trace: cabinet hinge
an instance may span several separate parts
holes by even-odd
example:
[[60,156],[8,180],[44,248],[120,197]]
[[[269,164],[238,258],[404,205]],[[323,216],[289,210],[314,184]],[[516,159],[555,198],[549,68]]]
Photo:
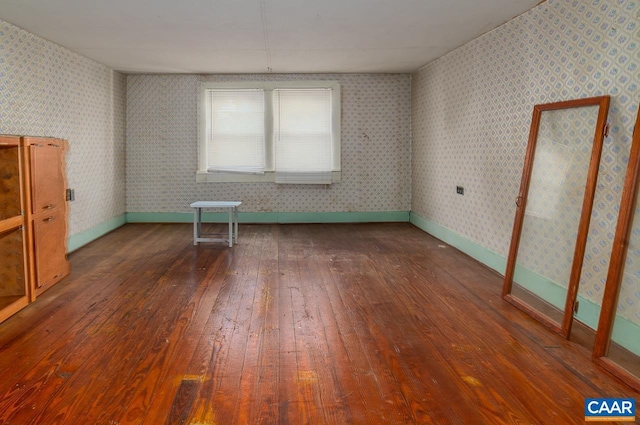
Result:
[[573,309],[573,313],[576,314],[578,313],[579,307],[579,302],[577,299],[574,303]]
[[604,127],[603,132],[604,137],[608,137],[609,133],[610,125],[609,123],[606,123]]

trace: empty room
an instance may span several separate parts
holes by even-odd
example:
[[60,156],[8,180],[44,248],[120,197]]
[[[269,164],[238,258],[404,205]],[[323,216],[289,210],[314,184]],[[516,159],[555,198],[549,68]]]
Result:
[[637,196],[640,185],[640,3],[634,0],[294,0],[110,0],[0,0],[0,424],[525,424],[636,423],[640,396],[640,223]]

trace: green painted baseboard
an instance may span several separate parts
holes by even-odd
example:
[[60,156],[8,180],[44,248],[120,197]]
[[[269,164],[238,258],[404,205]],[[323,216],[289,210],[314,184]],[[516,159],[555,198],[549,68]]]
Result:
[[126,223],[126,219],[125,215],[121,215],[100,224],[93,228],[75,235],[70,236],[67,241],[67,246],[68,252],[72,252],[108,233],[125,224]]
[[[506,258],[489,250],[474,242],[470,241],[456,233],[418,215],[411,212],[410,223],[465,253],[503,275],[506,269]],[[556,283],[547,279],[532,271],[519,267],[515,271],[514,281],[529,283],[521,285],[536,295],[558,308],[563,309],[566,297],[566,290]],[[634,353],[640,356],[640,326],[622,317],[617,317],[612,334],[612,340]],[[575,318],[593,329],[597,328],[600,311],[600,306],[578,295],[580,308]]]
[[[349,223],[376,222],[409,222],[409,211],[382,211],[380,212],[315,212],[309,213],[287,212],[239,212],[239,222],[244,223]],[[178,223],[193,222],[193,213],[163,213],[127,212],[125,220],[129,223]],[[203,212],[203,222],[227,222],[228,216],[226,212]]]
[[513,282],[530,292],[542,298],[558,309],[563,310],[565,306],[567,289],[559,284],[544,277],[537,273],[518,265],[517,265],[514,272]]
[[504,275],[506,268],[506,261],[505,257],[493,252],[482,246],[465,238],[454,232],[422,217],[414,213],[410,213],[410,222],[417,227],[456,248],[501,274]]

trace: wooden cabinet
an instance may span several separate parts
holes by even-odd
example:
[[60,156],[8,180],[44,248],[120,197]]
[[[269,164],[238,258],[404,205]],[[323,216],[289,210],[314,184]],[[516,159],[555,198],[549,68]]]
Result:
[[27,265],[28,251],[25,228],[25,218],[23,214],[24,201],[23,192],[23,169],[20,142],[20,138],[15,136],[0,136],[0,256],[2,260],[0,264],[0,322],[4,320],[28,304],[29,300],[29,286]]
[[66,199],[65,153],[68,145],[66,141],[58,139],[0,135],[0,258],[0,322],[18,311],[68,274],[71,269],[67,260],[68,209]]
[[27,204],[26,210],[27,236],[32,245],[29,254],[31,285],[31,300],[59,281],[69,273],[70,267],[66,257],[68,226],[68,211],[66,199],[66,189],[65,156],[68,144],[65,140],[46,138],[22,137],[25,174],[25,188]]

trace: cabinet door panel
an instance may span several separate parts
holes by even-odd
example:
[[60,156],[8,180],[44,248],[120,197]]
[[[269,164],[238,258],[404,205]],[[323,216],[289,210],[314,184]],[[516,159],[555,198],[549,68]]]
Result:
[[66,238],[66,225],[63,214],[58,211],[52,211],[51,213],[43,216],[34,221],[34,235],[36,263],[36,287],[40,288],[57,280],[68,273],[68,263],[66,259],[65,244],[61,242]]
[[0,308],[4,306],[3,299],[22,296],[26,296],[26,283],[23,246],[24,233],[21,228],[15,228],[0,233],[0,255],[3,259],[0,263]]
[[0,174],[0,220],[4,220],[21,215],[22,209],[22,204],[20,187],[21,183],[21,176],[19,146],[5,145],[0,143],[0,170],[3,170]]
[[32,179],[31,183],[32,191],[32,211],[34,215],[44,211],[63,207],[65,200],[64,184],[62,172],[60,165],[62,150],[60,146],[50,143],[51,144],[31,145],[31,171]]

